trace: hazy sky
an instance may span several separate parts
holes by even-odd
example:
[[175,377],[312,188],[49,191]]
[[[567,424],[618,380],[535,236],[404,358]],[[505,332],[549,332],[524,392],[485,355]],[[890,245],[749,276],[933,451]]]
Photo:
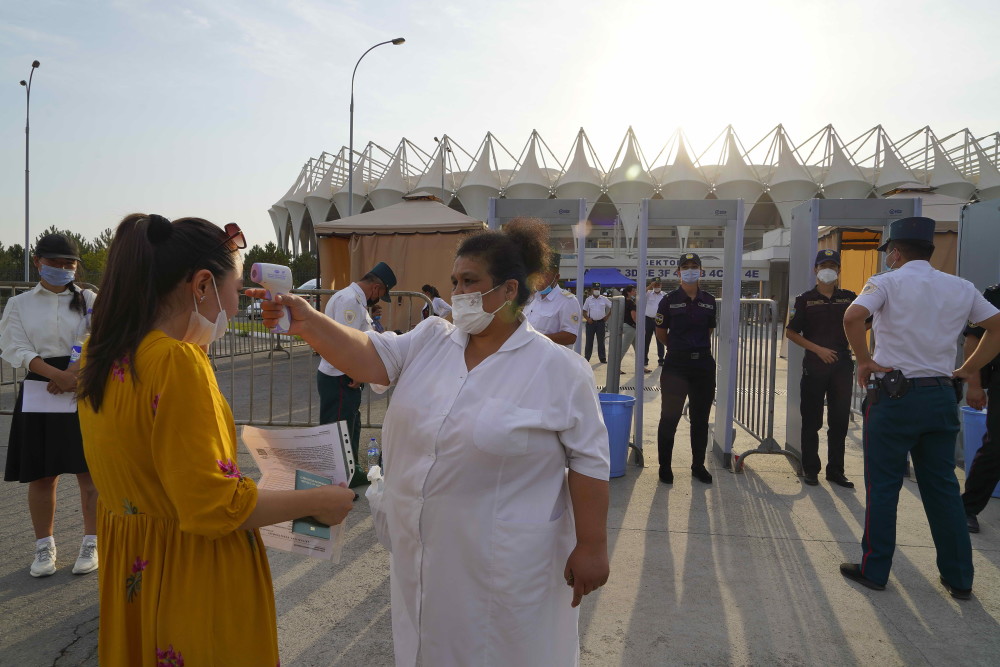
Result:
[[391,150],[404,135],[431,153],[434,136],[446,133],[471,152],[491,130],[512,153],[519,154],[533,128],[563,160],[579,128],[584,127],[602,160],[609,164],[630,124],[650,159],[679,125],[700,149],[731,123],[748,148],[780,122],[797,143],[831,122],[847,141],[880,122],[897,139],[928,124],[940,137],[968,126],[978,136],[1000,130],[1000,4],[995,0],[790,0],[675,2],[667,0],[454,2],[207,0],[35,0],[3,3],[0,13],[0,130],[0,241],[7,244],[24,241],[24,88],[18,85],[38,58],[31,99],[31,236],[53,223],[92,237],[133,210],[170,216],[199,215],[219,223],[238,220],[253,244],[275,239],[266,210],[287,190],[308,158],[347,145],[350,74],[356,60],[371,44],[403,35],[406,45],[381,47],[365,57],[356,77],[355,147],[372,140]]

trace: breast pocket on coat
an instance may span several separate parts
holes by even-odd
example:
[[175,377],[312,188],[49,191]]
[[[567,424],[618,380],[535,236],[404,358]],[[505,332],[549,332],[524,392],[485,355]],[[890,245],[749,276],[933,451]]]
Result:
[[490,398],[486,400],[476,418],[473,429],[473,440],[476,447],[482,451],[498,456],[520,456],[527,452],[530,432],[541,427],[541,411],[516,407],[508,401]]

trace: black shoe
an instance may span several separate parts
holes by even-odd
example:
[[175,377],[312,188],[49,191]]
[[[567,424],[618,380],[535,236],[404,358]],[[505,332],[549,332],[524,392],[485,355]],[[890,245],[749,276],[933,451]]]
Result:
[[980,533],[980,526],[976,515],[972,514],[966,514],[967,525],[969,533]]
[[704,466],[700,466],[692,469],[692,476],[702,482],[706,484],[711,484],[713,480],[713,476],[709,472]]
[[816,474],[804,474],[803,480],[806,485],[815,486],[819,485],[818,479]]
[[[826,477],[827,481],[845,488],[853,489],[855,487],[854,483],[849,480],[842,474],[838,475],[829,475]],[[812,478],[815,479],[815,476]]]
[[602,364],[607,364],[607,361],[604,359],[602,359],[598,362]]
[[660,481],[668,484],[672,484],[674,480],[672,470],[670,467],[660,466],[659,471],[659,477]]
[[879,584],[867,578],[862,574],[860,565],[852,563],[842,563],[840,566],[840,571],[843,576],[857,582],[870,589],[881,591],[885,589],[885,585]]
[[971,588],[967,589],[962,589],[956,588],[947,583],[943,577],[939,578],[943,585],[953,598],[963,600],[967,600],[971,598]]
[[664,364],[664,359],[659,359],[658,362],[658,366],[663,366]]

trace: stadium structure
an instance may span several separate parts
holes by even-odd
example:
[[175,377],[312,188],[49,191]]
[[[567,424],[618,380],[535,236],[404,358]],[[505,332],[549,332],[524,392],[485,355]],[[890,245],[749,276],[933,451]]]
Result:
[[[748,149],[729,125],[705,149],[696,152],[681,129],[674,132],[650,160],[630,127],[610,162],[602,161],[581,128],[566,158],[560,161],[537,132],[532,132],[518,155],[512,153],[489,131],[472,154],[445,134],[430,153],[404,137],[392,151],[370,142],[354,156],[353,211],[361,213],[400,203],[405,195],[418,192],[431,194],[452,208],[483,221],[487,219],[489,198],[585,198],[591,227],[587,241],[586,266],[633,268],[641,199],[744,199],[745,205],[744,264],[754,270],[743,279],[760,281],[762,292],[774,260],[780,260],[793,207],[812,198],[922,197],[924,214],[943,222],[955,222],[963,204],[1000,197],[1000,132],[979,138],[966,128],[939,138],[929,126],[893,141],[880,125],[846,142],[830,124],[799,144],[794,143],[780,124]],[[339,220],[348,211],[348,147],[324,154],[307,160],[289,190],[268,210],[279,246],[295,255],[316,250],[315,223]],[[678,228],[653,230],[648,240],[650,275],[672,276],[672,260],[685,249],[701,253],[708,267],[722,259],[723,230]],[[553,229],[553,245],[563,253],[563,274],[573,274],[576,258],[571,229]]]

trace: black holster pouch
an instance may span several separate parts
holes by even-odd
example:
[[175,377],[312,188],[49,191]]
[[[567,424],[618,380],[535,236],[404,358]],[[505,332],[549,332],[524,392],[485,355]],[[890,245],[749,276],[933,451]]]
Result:
[[880,381],[876,378],[870,377],[866,385],[866,393],[865,402],[867,406],[877,405],[879,401]]
[[886,373],[880,380],[882,386],[885,390],[890,399],[899,399],[906,395],[909,389],[910,384],[899,369]]
[[955,392],[957,402],[961,403],[964,394],[963,389],[963,381],[959,378],[953,378],[952,380],[953,388]]

